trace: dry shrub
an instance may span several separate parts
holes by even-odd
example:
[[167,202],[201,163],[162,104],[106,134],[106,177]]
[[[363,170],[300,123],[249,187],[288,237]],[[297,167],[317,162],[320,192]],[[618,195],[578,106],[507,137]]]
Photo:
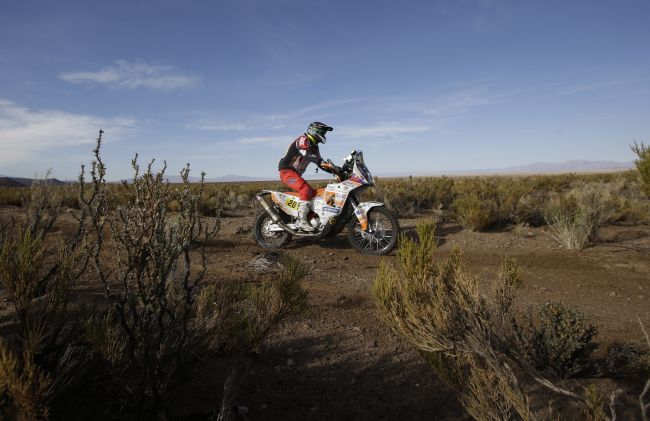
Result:
[[49,180],[50,173],[49,171],[43,180],[34,180],[30,190],[30,196],[25,200],[24,211],[26,218],[26,228],[30,231],[32,235],[43,238],[47,232],[51,229],[61,213],[62,203],[62,196],[60,193],[60,189],[53,185]]
[[553,239],[562,247],[569,250],[581,250],[587,245],[590,233],[593,231],[589,220],[580,209],[562,208],[557,208],[547,213],[547,220],[549,232]]
[[217,217],[221,212],[224,208],[224,201],[223,197],[215,196],[211,196],[199,202],[199,210],[203,216],[212,217]]
[[625,343],[614,343],[609,345],[605,353],[604,368],[607,372],[617,374],[637,371],[640,369],[643,371],[650,371],[650,348],[646,348],[645,344],[639,343],[623,342]]
[[636,140],[633,145],[630,146],[631,150],[637,155],[637,159],[634,162],[637,170],[641,178],[643,185],[643,189],[646,195],[646,196],[650,198],[650,146],[645,145],[644,142],[637,143]]
[[610,419],[604,410],[605,404],[605,398],[597,389],[594,385],[590,385],[585,388],[584,394],[585,402],[585,406],[583,410],[582,416],[584,420],[595,421],[609,421]]
[[52,379],[43,372],[34,361],[34,354],[29,350],[25,350],[22,354],[16,355],[1,337],[0,340],[0,395],[9,398],[0,400],[0,416],[4,419],[14,419],[20,421],[43,420],[48,419],[49,413],[48,403],[52,393]]
[[424,210],[429,210],[433,208],[450,209],[454,198],[453,187],[455,182],[452,178],[444,177],[419,177],[400,180],[386,180],[375,177],[375,193],[379,200],[383,202],[400,216],[413,216],[416,212]]
[[67,243],[61,240],[50,246],[47,237],[60,212],[60,198],[53,194],[51,186],[47,183],[35,183],[32,187],[22,215],[22,223],[5,227],[0,246],[0,285],[12,311],[11,340],[0,339],[0,394],[4,399],[0,400],[0,414],[9,419],[44,419],[48,417],[51,401],[73,382],[72,372],[85,361],[69,359],[73,347],[68,332],[74,328],[74,319],[68,316],[68,303],[70,291],[85,269],[86,261],[82,256],[80,238],[76,237]]
[[284,257],[281,262],[282,269],[277,273],[266,277],[258,282],[247,283],[233,282],[207,285],[198,295],[195,316],[192,321],[193,341],[196,345],[195,352],[210,354],[237,351],[247,352],[258,349],[272,327],[289,314],[300,312],[306,305],[306,293],[301,284],[308,272],[305,266],[294,258]]
[[[515,311],[514,302],[522,283],[517,265],[512,259],[505,259],[493,284],[493,295],[487,298],[479,293],[477,280],[463,269],[460,252],[456,250],[446,259],[437,261],[433,259],[436,246],[434,234],[435,226],[430,223],[417,226],[419,243],[405,237],[401,242],[395,266],[383,261],[373,287],[373,293],[381,318],[394,330],[419,350],[441,378],[454,389],[460,402],[472,417],[479,420],[536,419],[536,415],[531,411],[532,400],[546,400],[545,395],[532,385],[532,381],[552,391],[585,404],[584,397],[556,385],[529,364],[528,350],[520,340],[527,333],[519,327],[525,320]],[[549,309],[548,321],[553,333],[547,334],[554,340],[562,336],[574,338],[580,330],[577,323],[571,324],[560,310],[558,315]],[[570,360],[576,352],[557,352],[560,363]],[[549,360],[557,355],[549,353]],[[556,349],[563,350],[559,344]]]
[[553,303],[547,302],[542,305],[534,322],[529,320],[530,331],[521,336],[526,338],[523,348],[536,368],[542,371],[548,371],[558,377],[567,378],[576,376],[592,365],[591,355],[596,346],[592,341],[598,330],[593,326],[587,323],[583,314],[563,303]]
[[7,206],[19,207],[23,206],[24,201],[29,194],[29,189],[21,187],[2,187],[0,190],[0,204]]
[[498,187],[499,181],[497,177],[475,177],[477,178],[466,179],[453,185],[456,196],[453,204],[453,208],[457,218],[466,229],[480,231],[491,227],[499,222],[500,211],[499,206],[499,196]]
[[[120,406],[106,407],[107,415],[121,414],[138,419],[166,417],[171,403],[172,384],[179,388],[183,386],[183,369],[195,358],[224,358],[224,365],[258,347],[271,329],[284,317],[302,308],[307,300],[301,283],[306,275],[306,268],[291,258],[283,261],[283,269],[272,277],[246,283],[232,282],[203,284],[206,267],[205,244],[215,236],[219,225],[207,226],[201,214],[202,181],[197,187],[189,184],[189,165],[181,173],[182,183],[173,186],[165,182],[164,167],[158,173],[152,170],[151,162],[142,174],[135,158],[133,162],[134,178],[120,189],[126,204],[122,205],[105,183],[105,167],[100,155],[101,131],[88,183],[81,177],[82,214],[85,218],[87,253],[104,290],[104,295],[110,305],[106,311],[90,318],[85,327],[85,336],[105,365],[109,366],[112,402],[123,402]],[[223,398],[224,405],[229,401],[235,381],[229,376]],[[169,215],[169,203],[176,203],[178,208],[173,216]],[[224,414],[230,408],[222,408]]]
[[650,202],[646,201],[633,200],[622,198],[619,202],[612,219],[615,222],[625,222],[633,225],[637,225],[650,223]]
[[547,213],[547,220],[551,236],[564,248],[571,250],[579,250],[585,247],[589,242],[594,243],[598,242],[598,231],[604,222],[611,218],[615,214],[616,203],[609,192],[601,186],[593,184],[580,184],[571,191],[560,197],[556,203],[549,206]]
[[[498,312],[493,312],[485,298],[479,294],[477,281],[463,270],[460,252],[456,250],[448,259],[435,264],[433,256],[436,247],[434,235],[435,224],[422,224],[417,227],[419,243],[404,237],[397,255],[398,267],[391,266],[383,261],[373,288],[373,292],[381,317],[397,332],[422,352],[441,378],[455,390],[462,405],[475,419],[510,419],[514,414],[522,419],[530,419],[527,398],[521,388],[513,370],[499,354],[494,342],[495,332],[492,320]],[[514,277],[517,272],[513,267],[506,267],[501,277],[504,285],[495,288],[504,301],[498,306],[509,309],[512,290],[517,288],[518,281]]]
[[[105,166],[100,155],[101,131],[91,169],[91,187],[88,191],[83,172],[80,178],[82,209],[90,229],[86,231],[88,255],[104,290],[104,294],[111,307],[96,326],[91,325],[89,339],[95,340],[94,345],[112,365],[128,392],[131,409],[137,418],[151,418],[164,411],[166,404],[164,398],[170,383],[186,358],[190,335],[189,324],[193,309],[195,288],[206,271],[205,253],[201,253],[200,270],[192,270],[190,251],[196,245],[200,246],[213,237],[219,224],[207,228],[200,217],[198,207],[201,191],[195,192],[189,182],[189,165],[180,172],[183,182],[180,188],[173,188],[164,181],[165,165],[158,173],[152,170],[153,160],[141,175],[136,156],[132,162],[134,176],[130,183],[124,182],[122,189],[126,203],[111,211],[112,203],[120,203],[105,186]],[[173,199],[179,203],[178,212],[174,220],[169,219],[167,206]],[[108,259],[102,252],[109,247],[109,239],[114,259]]]
[[468,195],[460,197],[454,202],[454,210],[458,219],[465,228],[472,231],[482,231],[495,225],[498,220],[498,212],[496,203],[491,199],[481,199],[478,194],[470,193]]
[[544,212],[548,202],[550,194],[549,192],[539,190],[528,192],[520,197],[516,207],[514,220],[520,223],[526,223],[535,226],[540,226],[545,223]]

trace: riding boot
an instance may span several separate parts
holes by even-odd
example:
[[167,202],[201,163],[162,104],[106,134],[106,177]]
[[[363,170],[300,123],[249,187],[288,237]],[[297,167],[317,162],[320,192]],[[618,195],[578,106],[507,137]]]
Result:
[[298,213],[298,217],[299,219],[298,224],[300,229],[304,231],[310,231],[308,232],[314,231],[315,228],[312,226],[308,220],[308,215],[310,210],[309,206],[309,202],[301,202],[299,206]]

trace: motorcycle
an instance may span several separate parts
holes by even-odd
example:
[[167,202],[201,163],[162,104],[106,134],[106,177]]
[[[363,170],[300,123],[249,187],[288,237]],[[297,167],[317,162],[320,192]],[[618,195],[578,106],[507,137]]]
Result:
[[336,180],[325,187],[318,189],[310,202],[308,220],[314,231],[305,231],[300,229],[298,212],[301,202],[298,193],[262,190],[256,197],[262,207],[254,222],[253,232],[258,245],[267,248],[280,248],[286,246],[292,237],[320,239],[336,236],[347,226],[347,238],[352,247],[360,253],[371,255],[384,255],[391,252],[397,246],[397,238],[400,230],[397,218],[380,202],[359,202],[358,196],[366,189],[374,185],[373,177],[365,165],[362,151],[355,149],[343,162],[342,167],[337,167],[328,161],[332,166],[332,172]]

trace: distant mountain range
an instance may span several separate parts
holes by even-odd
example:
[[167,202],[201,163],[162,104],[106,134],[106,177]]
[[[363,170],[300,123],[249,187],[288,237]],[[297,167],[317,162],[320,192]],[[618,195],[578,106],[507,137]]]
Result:
[[634,168],[634,162],[600,161],[573,160],[559,163],[535,163],[528,165],[507,167],[500,170],[493,170],[498,172],[515,173],[553,173],[576,172],[612,171],[626,170]]
[[[28,187],[32,185],[35,180],[34,179],[17,177],[0,176],[0,187]],[[62,185],[69,183],[62,181],[55,178],[50,178],[47,182],[56,185]]]
[[[548,174],[574,172],[578,173],[593,172],[624,171],[635,167],[633,162],[601,161],[573,160],[559,163],[535,163],[527,165],[501,168],[472,170],[451,170],[403,172],[378,172],[377,175],[385,177],[429,176],[450,175],[454,176],[467,175],[510,174]],[[207,183],[227,182],[277,181],[276,178],[245,176],[231,174],[213,178],[205,178]],[[0,187],[28,187],[33,183],[33,179],[0,175]],[[183,179],[178,175],[170,175],[165,177],[169,183],[180,183]],[[71,183],[66,181],[62,181],[54,178],[48,180],[57,185],[61,185]],[[190,182],[198,182],[200,177],[190,177]]]
[[378,173],[378,175],[386,177],[420,176],[449,175],[478,175],[501,174],[552,174],[573,172],[578,173],[598,172],[621,171],[628,170],[634,168],[634,162],[600,161],[573,160],[559,163],[535,163],[527,165],[488,169],[468,170],[450,170],[430,171],[424,172],[420,171],[411,173],[401,172]]

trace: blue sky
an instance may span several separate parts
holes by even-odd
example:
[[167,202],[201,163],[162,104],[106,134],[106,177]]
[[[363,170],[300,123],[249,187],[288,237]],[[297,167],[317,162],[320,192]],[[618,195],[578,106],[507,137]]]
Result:
[[51,168],[56,178],[74,179],[82,162],[87,162],[99,127],[106,131],[105,155],[111,180],[130,176],[130,159],[137,151],[143,159],[166,160],[172,174],[189,161],[196,175],[204,169],[210,178],[228,174],[275,177],[278,160],[290,142],[314,119],[335,127],[321,153],[337,162],[352,149],[364,149],[368,166],[376,173],[480,169],[577,159],[627,161],[634,159],[628,145],[635,140],[650,140],[650,1],[546,1],[464,0],[400,1],[223,0],[53,1],[3,0],[0,4],[0,174],[29,177]]

